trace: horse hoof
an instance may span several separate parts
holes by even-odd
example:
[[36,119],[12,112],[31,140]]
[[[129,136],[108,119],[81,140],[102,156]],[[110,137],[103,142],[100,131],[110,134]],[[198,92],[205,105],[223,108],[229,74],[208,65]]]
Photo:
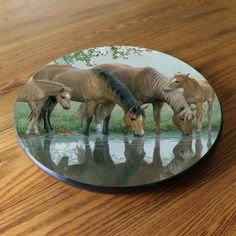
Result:
[[100,133],[102,132],[102,125],[101,124],[97,124],[96,127],[97,132]]
[[55,133],[54,130],[46,130],[45,133],[47,135],[53,135]]
[[159,130],[157,130],[155,131],[156,135],[160,135],[161,133],[161,131]]
[[197,129],[196,132],[196,134],[200,134],[201,132],[201,131]]

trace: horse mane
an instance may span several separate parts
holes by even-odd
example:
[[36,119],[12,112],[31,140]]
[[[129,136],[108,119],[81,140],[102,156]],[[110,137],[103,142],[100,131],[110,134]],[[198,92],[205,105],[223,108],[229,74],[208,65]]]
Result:
[[139,116],[145,116],[143,109],[142,109],[134,98],[132,94],[126,86],[117,79],[105,71],[101,69],[97,69],[93,68],[92,70],[100,80],[101,78],[105,83],[107,87],[120,102],[123,103],[125,110],[126,113],[129,109],[134,115]]
[[149,78],[153,80],[153,87],[157,94],[161,96],[162,100],[163,100],[170,105],[174,112],[178,114],[181,112],[185,117],[190,117],[192,116],[192,112],[183,94],[183,91],[179,90],[167,91],[165,91],[165,88],[170,79],[164,75],[153,68],[148,68],[150,74]]

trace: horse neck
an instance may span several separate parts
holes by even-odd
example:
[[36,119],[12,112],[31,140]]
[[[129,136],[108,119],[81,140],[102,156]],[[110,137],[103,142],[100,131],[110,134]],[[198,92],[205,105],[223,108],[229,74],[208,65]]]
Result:
[[116,93],[115,95],[113,91],[110,90],[112,89],[107,89],[107,94],[109,98],[109,100],[110,100],[114,103],[121,107],[124,111],[126,111],[126,107],[124,102],[123,102],[119,99],[117,98]]
[[103,85],[105,88],[106,96],[108,96],[111,101],[117,104],[125,111],[129,110],[131,108],[135,105],[137,104],[137,103],[133,96],[126,86],[124,85],[118,80],[109,74],[103,71],[99,70],[95,70],[97,73],[99,79],[103,84]]
[[169,80],[168,78],[156,70],[155,69],[150,69],[145,77],[145,79],[149,85],[149,92],[153,91],[155,99],[162,100],[163,96],[163,92],[165,87],[167,84]]
[[198,88],[198,82],[195,80],[191,78],[187,78],[183,81],[182,86],[183,90],[184,88],[184,93],[185,97],[188,97],[195,93],[197,86]]
[[177,90],[173,90],[175,91],[163,92],[164,101],[168,103],[170,105],[174,112],[175,112],[179,113],[183,108],[188,110],[189,114],[191,114],[191,110],[184,96],[183,97],[183,93]]
[[41,90],[42,88],[42,90],[46,96],[54,96],[58,95],[59,91],[63,88],[60,85],[52,83],[46,83],[41,82],[37,83],[37,85]]

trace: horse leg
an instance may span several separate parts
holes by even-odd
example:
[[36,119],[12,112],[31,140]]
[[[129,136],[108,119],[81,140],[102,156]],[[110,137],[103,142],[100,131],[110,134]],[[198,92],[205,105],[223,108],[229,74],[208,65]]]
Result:
[[43,120],[45,133],[48,133],[50,129],[47,118],[47,113],[48,107],[50,103],[50,96],[44,103],[41,110],[39,118],[39,121],[42,117]]
[[91,117],[87,117],[86,121],[86,125],[84,130],[83,133],[84,135],[88,136],[89,134],[89,128],[93,118],[93,116],[89,116]]
[[44,103],[40,103],[42,104],[38,104],[37,107],[37,112],[35,117],[35,121],[33,127],[35,135],[40,135],[40,133],[38,129],[38,121],[40,114],[41,111]]
[[214,100],[210,99],[209,101],[208,99],[208,132],[211,132],[212,126],[212,120],[213,110],[213,106]]
[[115,104],[108,104],[110,105],[105,105],[107,106],[107,110],[105,119],[104,120],[103,129],[102,133],[105,135],[109,135],[109,128],[108,130],[109,126],[109,123],[111,115],[111,113],[115,106]]
[[47,122],[49,126],[49,131],[50,133],[53,132],[53,128],[51,124],[51,119],[50,121],[51,114],[57,104],[57,100],[53,97],[50,99],[50,101],[47,112]]
[[95,108],[95,112],[96,128],[97,132],[102,132],[103,124],[104,117],[102,115],[103,111],[103,107],[102,106],[104,105],[99,105],[101,106],[97,106],[96,110]]
[[34,126],[35,120],[37,113],[37,108],[35,103],[31,101],[28,101],[28,104],[31,110],[32,114],[32,118],[27,127],[25,134],[28,135],[29,135],[32,128]]
[[152,103],[153,109],[153,115],[156,127],[156,134],[160,134],[161,133],[160,126],[160,116],[161,110],[163,106],[164,103],[162,102],[154,102],[156,103]]
[[92,101],[88,102],[85,105],[86,122],[86,124],[85,128],[83,132],[84,135],[88,136],[89,134],[89,128],[93,118],[94,111],[96,107],[96,103]]
[[51,133],[51,132],[53,129],[50,122],[50,115],[57,103],[56,99],[53,97],[49,97],[49,99],[45,102],[41,111],[42,119],[43,117],[44,127],[45,133]]
[[109,115],[104,119],[103,132],[101,132],[105,135],[109,135],[109,129],[108,131],[109,123],[111,115]]
[[196,112],[197,127],[196,132],[199,133],[200,133],[202,127],[203,115],[203,108],[201,103],[199,103],[198,105],[197,103]]

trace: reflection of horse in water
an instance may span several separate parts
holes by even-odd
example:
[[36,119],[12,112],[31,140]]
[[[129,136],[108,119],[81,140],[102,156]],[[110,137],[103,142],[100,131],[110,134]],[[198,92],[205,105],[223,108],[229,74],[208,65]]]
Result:
[[32,156],[34,157],[41,163],[48,168],[53,170],[57,168],[57,167],[51,158],[50,149],[52,138],[46,136],[42,141],[41,137],[37,136],[30,136],[32,137],[27,137],[26,140],[27,147]]
[[[124,186],[128,185],[129,180],[131,176],[135,174],[136,170],[145,156],[145,153],[143,147],[144,142],[143,138],[139,137],[133,138],[131,142],[129,141],[127,137],[124,137],[125,150],[124,154],[125,154],[126,159],[125,163],[115,164],[110,153],[109,142],[108,137],[104,136],[102,137],[97,137],[95,141],[95,145],[93,151],[92,150],[89,143],[89,139],[85,140],[85,162],[82,166],[77,166],[77,169],[75,173],[80,180],[82,179],[84,174],[89,178],[89,183],[97,184],[107,186]],[[84,169],[82,174],[81,169]]]
[[202,156],[202,149],[203,147],[202,142],[200,137],[197,137],[195,143],[195,154],[192,148],[192,143],[193,141],[192,136],[188,136],[182,135],[181,139],[174,148],[173,151],[174,158],[173,159],[168,165],[163,168],[163,174],[162,178],[165,179],[181,172],[189,167],[198,161]]
[[[116,164],[115,156],[112,153],[109,144],[109,140],[107,136],[98,136],[95,140],[93,149],[89,137],[84,137],[83,144],[74,147],[73,153],[75,153],[78,160],[74,165],[69,164],[70,156],[65,154],[56,165],[55,162],[55,158],[50,150],[52,139],[46,137],[43,141],[38,137],[32,137],[27,140],[27,145],[30,152],[40,162],[47,167],[70,179],[73,179],[79,182],[102,186],[112,186],[116,187],[123,186],[132,186],[153,183],[173,176],[181,172],[202,158],[202,152],[203,146],[200,136],[197,136],[195,143],[195,153],[193,150],[193,141],[192,136],[187,136],[183,135],[180,140],[173,149],[173,159],[168,165],[163,166],[161,155],[160,137],[156,135],[155,144],[153,151],[152,162],[145,161],[144,137],[132,137],[124,136],[123,140],[124,144],[124,150],[125,162]],[[208,140],[209,143],[210,136]]]
[[156,182],[159,180],[160,180],[160,173],[164,172],[163,171],[163,167],[160,152],[160,137],[158,134],[155,138],[155,145],[153,151],[153,153],[152,162],[150,163],[144,161],[140,163],[139,167],[137,169],[136,173],[130,179],[130,184],[133,185],[146,184]]

